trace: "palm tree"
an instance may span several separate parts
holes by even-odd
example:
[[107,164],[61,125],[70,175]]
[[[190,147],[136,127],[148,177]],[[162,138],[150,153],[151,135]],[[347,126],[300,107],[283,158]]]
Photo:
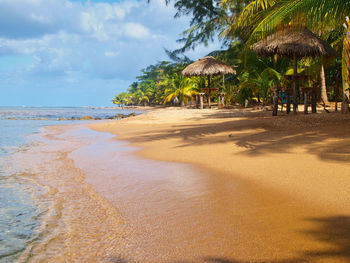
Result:
[[114,98],[112,102],[115,104],[116,104],[120,107],[122,105],[127,105],[128,103],[129,94],[125,92],[120,92],[122,93],[117,94]]
[[150,98],[152,95],[153,89],[152,91],[153,86],[152,83],[147,82],[143,82],[139,84],[138,87],[137,91],[134,93],[133,92],[134,98],[134,100],[136,104],[145,106],[150,103]]
[[343,102],[341,107],[341,111],[344,113],[349,111],[348,100],[348,95],[350,87],[350,35],[350,22],[349,17],[346,17],[346,22],[344,25],[346,29],[346,36],[344,40],[343,58],[342,65],[343,86],[344,90],[343,97]]
[[256,71],[249,73],[243,74],[241,79],[240,86],[239,84],[240,89],[243,94],[249,94],[245,89],[250,89],[252,94],[262,98],[264,105],[270,100],[272,90],[270,89],[274,86],[280,86],[282,82],[282,74],[281,74],[272,68],[266,67],[260,74]]
[[168,103],[172,101],[177,97],[180,101],[180,105],[183,106],[188,103],[188,100],[192,98],[192,96],[198,93],[198,87],[196,79],[194,77],[193,79],[184,77],[181,73],[173,73],[172,75],[165,79],[161,84],[166,86],[165,91],[165,93],[164,104]]
[[347,90],[350,88],[350,21],[349,17],[346,18],[346,22],[344,25],[346,29],[346,36],[344,40],[344,44],[343,55],[344,58],[343,63],[343,70],[344,90],[348,91]]

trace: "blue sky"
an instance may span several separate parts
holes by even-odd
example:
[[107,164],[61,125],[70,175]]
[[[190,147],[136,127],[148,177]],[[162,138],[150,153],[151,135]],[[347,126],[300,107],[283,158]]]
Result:
[[[176,41],[183,30],[188,27],[188,18],[173,19],[175,11],[172,6],[166,6],[163,0],[152,0],[150,5],[146,0],[86,0],[0,0],[0,106],[111,106],[111,100],[115,94],[126,89],[139,73],[141,69],[162,60],[168,60],[163,48],[172,49],[179,47]],[[220,47],[217,43],[207,47],[199,47],[186,55],[195,60]]]

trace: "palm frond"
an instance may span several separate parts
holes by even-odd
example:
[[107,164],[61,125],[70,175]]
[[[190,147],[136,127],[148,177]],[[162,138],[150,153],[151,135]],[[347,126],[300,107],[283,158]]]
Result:
[[263,38],[275,32],[280,28],[290,24],[292,22],[296,25],[303,24],[312,29],[315,28],[319,28],[320,24],[324,23],[331,26],[342,21],[346,14],[350,13],[350,1],[338,0],[280,0],[266,13],[266,17],[257,25],[251,35],[249,42],[254,42]]
[[277,1],[278,0],[254,0],[247,5],[237,18],[236,23],[236,24],[238,27],[246,25],[247,23],[251,23],[251,20],[246,18],[250,18],[261,10],[265,10],[275,5]]

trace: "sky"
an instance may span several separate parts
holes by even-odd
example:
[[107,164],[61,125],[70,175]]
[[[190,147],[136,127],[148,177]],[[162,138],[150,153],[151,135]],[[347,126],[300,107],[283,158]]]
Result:
[[[180,35],[189,25],[189,18],[185,17],[174,19],[175,9],[170,5],[166,6],[163,0],[152,0],[149,5],[146,0],[0,0],[0,106],[112,106],[111,100],[117,92],[125,91],[142,69],[163,60],[169,60],[163,48],[174,50],[180,46],[176,41]],[[217,41],[207,47],[201,46],[185,54],[195,60],[220,47]]]

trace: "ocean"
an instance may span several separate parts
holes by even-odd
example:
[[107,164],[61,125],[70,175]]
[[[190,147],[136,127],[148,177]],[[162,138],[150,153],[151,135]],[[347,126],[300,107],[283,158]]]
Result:
[[87,108],[63,107],[59,108],[43,107],[0,107],[0,201],[0,262],[14,262],[31,243],[40,238],[41,219],[49,209],[50,201],[38,202],[38,198],[48,190],[33,180],[24,167],[17,166],[16,155],[27,150],[31,145],[36,143],[32,136],[38,133],[42,127],[48,126],[86,122],[78,120],[69,120],[59,121],[59,119],[69,119],[90,116],[94,118],[103,118],[112,117],[118,114],[129,114],[136,111],[132,110],[126,110],[99,108]]

